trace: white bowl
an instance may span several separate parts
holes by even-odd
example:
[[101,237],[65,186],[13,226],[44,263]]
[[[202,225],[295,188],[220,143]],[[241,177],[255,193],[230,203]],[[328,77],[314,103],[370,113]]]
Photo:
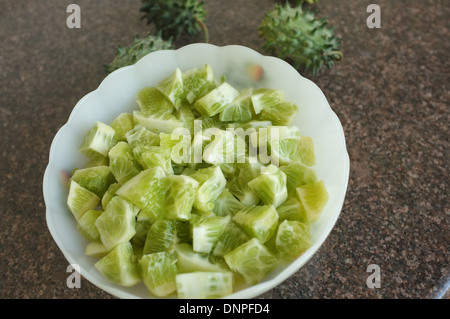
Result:
[[[287,100],[296,103],[299,107],[299,113],[293,124],[299,126],[302,134],[313,137],[317,161],[315,168],[319,178],[324,180],[329,196],[329,200],[319,219],[311,226],[312,238],[312,246],[302,255],[286,267],[279,269],[258,284],[234,293],[227,298],[253,298],[280,284],[301,268],[316,252],[330,233],[341,211],[347,188],[350,166],[343,129],[338,118],[329,105],[324,95],[317,85],[302,76],[292,67],[281,59],[262,55],[255,51],[246,47],[234,45],[220,47],[208,44],[191,44],[176,50],[157,51],[146,56],[132,66],[122,68],[107,76],[96,90],[83,97],[75,106],[66,124],[58,131],[52,143],[43,182],[43,190],[46,207],[46,217],[48,228],[56,243],[70,264],[78,264],[83,277],[98,287],[119,298],[151,298],[143,283],[131,288],[120,287],[109,282],[93,267],[97,259],[85,256],[84,252],[87,241],[77,232],[75,220],[66,205],[67,190],[63,187],[60,176],[61,171],[69,172],[86,164],[86,159],[78,151],[86,132],[97,120],[108,123],[122,112],[137,109],[135,98],[138,91],[146,86],[153,86],[168,76],[178,67],[183,70],[210,64],[217,79],[225,74],[227,82],[239,89],[250,87],[265,87],[284,90]],[[264,76],[257,82],[246,72],[251,64],[261,65]]]

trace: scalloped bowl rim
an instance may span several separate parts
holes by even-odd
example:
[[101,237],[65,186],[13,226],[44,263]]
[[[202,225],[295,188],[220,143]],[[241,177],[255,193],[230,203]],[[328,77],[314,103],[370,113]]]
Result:
[[220,51],[237,52],[241,55],[250,57],[263,65],[275,65],[287,72],[299,83],[312,90],[318,100],[326,106],[325,110],[328,122],[334,131],[336,148],[340,153],[340,167],[342,171],[335,189],[335,201],[332,212],[326,220],[322,221],[326,225],[322,225],[323,229],[308,250],[294,261],[276,272],[258,284],[237,291],[224,298],[252,298],[262,294],[282,283],[296,272],[317,252],[331,232],[341,212],[343,206],[349,178],[350,162],[346,147],[345,136],[341,123],[329,104],[320,88],[310,80],[302,76],[288,63],[276,57],[263,55],[255,50],[239,45],[216,46],[211,44],[196,43],[187,45],[175,50],[162,50],[151,53],[142,58],[135,64],[121,68],[107,75],[97,88],[80,99],[73,109],[66,123],[58,130],[51,144],[49,155],[49,161],[44,173],[43,186],[44,199],[46,206],[46,220],[48,228],[55,242],[69,263],[79,265],[82,276],[94,285],[118,298],[155,298],[150,295],[143,297],[138,295],[129,288],[117,286],[100,279],[93,273],[92,264],[87,266],[79,263],[66,247],[65,243],[58,233],[53,214],[54,199],[52,195],[51,180],[58,174],[55,170],[56,163],[55,152],[63,135],[67,135],[76,116],[87,102],[103,92],[104,88],[116,81],[120,81],[121,76],[145,66],[150,65],[162,57],[175,59],[177,64],[184,53],[201,52],[217,52],[220,56]]

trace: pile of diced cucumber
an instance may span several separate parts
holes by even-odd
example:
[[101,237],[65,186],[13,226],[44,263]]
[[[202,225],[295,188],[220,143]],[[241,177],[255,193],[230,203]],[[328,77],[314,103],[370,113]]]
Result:
[[315,157],[313,141],[311,137],[301,135],[298,127],[291,125],[298,111],[297,105],[286,100],[281,90],[266,88],[237,90],[224,79],[216,80],[209,65],[184,71],[178,69],[154,87],[148,87],[138,91],[136,110],[120,114],[109,124],[97,121],[87,133],[79,150],[89,159],[85,167],[74,169],[69,182],[68,206],[76,220],[78,231],[89,241],[84,252],[88,255],[99,259],[94,266],[102,275],[115,284],[127,287],[143,282],[151,295],[159,297],[174,296],[181,298],[220,298],[263,280],[279,267],[291,262],[305,252],[311,245],[310,224],[317,220],[328,200],[328,193],[322,180],[318,180],[314,167]]

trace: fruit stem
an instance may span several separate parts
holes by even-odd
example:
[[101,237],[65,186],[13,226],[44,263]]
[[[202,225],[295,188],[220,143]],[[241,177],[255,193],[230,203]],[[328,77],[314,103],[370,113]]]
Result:
[[209,33],[208,29],[206,25],[200,18],[196,18],[196,22],[198,23],[202,30],[204,34],[205,39],[205,43],[209,43]]
[[338,57],[337,61],[341,61],[343,58],[343,53],[340,51],[331,51],[329,52],[323,53],[324,56],[335,55],[339,56]]

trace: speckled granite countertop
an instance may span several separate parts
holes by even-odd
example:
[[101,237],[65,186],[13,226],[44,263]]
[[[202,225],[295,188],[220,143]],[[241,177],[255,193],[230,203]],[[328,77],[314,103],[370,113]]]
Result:
[[[337,67],[318,76],[303,73],[321,87],[344,126],[351,163],[351,173],[347,195],[341,215],[329,237],[314,257],[299,271],[281,285],[263,294],[261,298],[435,298],[448,297],[445,292],[449,285],[449,158],[450,8],[446,0],[377,1],[381,8],[382,29],[368,29],[366,25],[366,8],[372,1],[350,0],[341,1],[319,0],[320,16],[328,17],[336,32],[343,40],[342,48],[345,58]],[[83,279],[81,289],[69,289],[66,284],[68,264],[47,231],[42,186],[42,181],[51,142],[58,129],[66,122],[73,107],[80,98],[97,87],[105,76],[102,64],[113,60],[115,44],[127,45],[134,34],[145,34],[149,28],[140,19],[140,1],[110,0],[87,1],[53,0],[29,1],[4,1],[0,13],[0,291],[0,298],[113,298]],[[256,30],[265,11],[273,6],[274,0],[207,0],[211,43],[219,45],[232,44],[246,45],[263,53],[262,42]],[[66,7],[74,1],[82,8],[82,28],[69,30],[66,26]],[[381,288],[368,288],[366,284],[369,264],[378,264],[381,271]],[[177,47],[200,39],[178,40]]]

